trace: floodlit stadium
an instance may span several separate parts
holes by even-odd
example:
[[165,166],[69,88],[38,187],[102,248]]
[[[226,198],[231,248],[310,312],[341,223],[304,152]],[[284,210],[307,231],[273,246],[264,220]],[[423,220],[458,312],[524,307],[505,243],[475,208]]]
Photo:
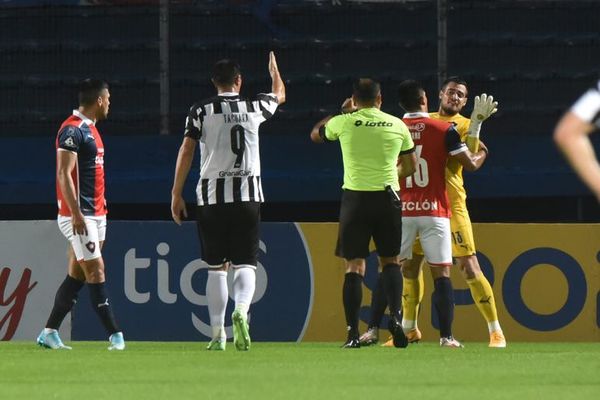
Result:
[[[600,2],[587,0],[223,0],[0,0],[0,399],[226,399],[418,398],[423,399],[594,399],[600,397],[600,167],[597,160],[600,149]],[[420,242],[412,246],[412,229]]]

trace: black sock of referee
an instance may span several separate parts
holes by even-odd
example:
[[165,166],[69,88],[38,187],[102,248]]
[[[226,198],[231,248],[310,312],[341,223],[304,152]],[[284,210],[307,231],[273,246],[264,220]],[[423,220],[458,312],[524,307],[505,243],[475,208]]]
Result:
[[68,275],[67,276],[58,289],[55,296],[54,304],[46,325],[46,328],[56,329],[58,330],[64,319],[71,310],[77,301],[78,293],[85,283]]
[[374,289],[372,293],[371,306],[371,316],[369,324],[369,328],[379,328],[382,319],[384,314],[387,307],[387,301],[384,290],[383,283],[382,273],[379,273],[377,281]]
[[450,279],[447,277],[442,277],[434,280],[434,291],[432,295],[432,301],[438,314],[440,330],[440,337],[448,337],[453,335],[451,329],[453,320],[454,308],[454,297],[453,288]]
[[343,288],[343,301],[349,337],[358,337],[359,314],[362,301],[362,290],[363,276],[357,273],[350,272],[346,273]]
[[403,279],[400,265],[393,263],[384,265],[381,273],[383,282],[382,282],[390,312],[390,315],[396,317],[399,323],[401,320],[401,300]]
[[113,314],[112,309],[109,303],[104,283],[90,283],[88,285],[92,307],[98,315],[104,327],[109,335],[113,334],[120,331],[119,327],[118,327]]

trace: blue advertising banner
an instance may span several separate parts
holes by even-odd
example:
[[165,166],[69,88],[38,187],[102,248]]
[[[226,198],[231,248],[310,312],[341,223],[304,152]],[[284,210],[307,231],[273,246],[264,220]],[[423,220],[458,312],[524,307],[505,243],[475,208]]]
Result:
[[[147,340],[178,341],[205,340],[211,336],[205,286],[207,275],[207,265],[200,260],[200,253],[195,223],[187,222],[180,227],[171,222],[143,222],[118,221],[109,223],[107,238],[103,252],[106,265],[107,278],[110,300],[121,328],[129,340]],[[270,223],[261,225],[261,238],[256,291],[250,313],[253,340],[264,341],[301,341],[311,313],[313,284],[310,256],[300,229],[293,223]],[[81,292],[80,303],[73,312],[72,331],[72,340],[90,340],[107,339],[95,313],[90,311],[88,294]],[[233,272],[230,270],[228,278],[230,297],[226,319],[226,329],[228,336],[232,335],[230,315],[233,310],[232,287]]]

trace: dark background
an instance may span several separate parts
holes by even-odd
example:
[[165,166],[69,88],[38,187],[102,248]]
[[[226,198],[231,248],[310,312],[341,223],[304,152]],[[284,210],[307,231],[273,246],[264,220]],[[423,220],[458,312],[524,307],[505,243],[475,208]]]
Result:
[[[399,1],[387,3],[345,2],[335,7],[328,1],[205,1],[171,1],[169,14],[170,90],[169,135],[160,135],[160,103],[159,2],[138,1],[102,2],[119,5],[76,6],[77,1],[51,2],[6,2],[0,13],[0,219],[55,219],[54,167],[54,140],[58,127],[76,105],[76,82],[85,77],[102,77],[111,83],[111,115],[98,125],[105,138],[107,187],[111,219],[169,219],[170,186],[186,113],[194,101],[214,94],[209,78],[212,65],[221,57],[235,58],[242,64],[245,94],[271,90],[267,66],[269,49],[276,52],[289,99],[272,120],[261,126],[261,151],[264,189],[267,200],[263,208],[264,221],[336,221],[342,173],[338,144],[315,146],[307,138],[312,125],[326,114],[337,112],[344,98],[350,95],[352,77],[370,76],[382,81],[385,111],[401,116],[396,99],[396,85],[405,78],[417,78],[426,85],[432,109],[438,107],[437,10],[435,1]],[[465,176],[472,219],[477,222],[599,222],[599,206],[572,172],[552,143],[552,131],[561,114],[597,79],[600,64],[599,1],[448,1],[448,75],[459,75],[468,81],[471,96],[484,92],[493,94],[500,103],[499,112],[483,125],[482,138],[490,149],[490,156],[482,170]],[[191,172],[185,192],[192,214],[197,167]],[[600,148],[598,137],[593,137],[596,149]],[[471,100],[464,113],[470,115]]]

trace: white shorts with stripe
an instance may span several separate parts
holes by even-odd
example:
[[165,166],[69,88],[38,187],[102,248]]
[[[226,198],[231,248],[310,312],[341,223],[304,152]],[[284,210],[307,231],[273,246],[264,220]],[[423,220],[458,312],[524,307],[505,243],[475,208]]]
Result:
[[430,265],[452,265],[452,248],[450,222],[449,218],[426,216],[420,216],[416,217],[402,217],[402,241],[400,255],[401,259],[412,259],[413,245],[418,234],[420,238],[420,242],[424,252],[425,258]]
[[107,221],[106,216],[85,216],[84,220],[86,225],[87,235],[73,234],[73,229],[71,217],[58,215],[57,222],[60,230],[71,244],[77,260],[79,261],[84,260],[86,261],[96,259],[101,257],[100,242],[104,241],[106,236],[106,231]]

